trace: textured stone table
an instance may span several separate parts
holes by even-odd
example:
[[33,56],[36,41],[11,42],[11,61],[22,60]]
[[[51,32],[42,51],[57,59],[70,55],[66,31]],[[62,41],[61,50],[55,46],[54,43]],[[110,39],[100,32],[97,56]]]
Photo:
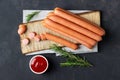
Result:
[[[94,80],[119,80],[120,78],[120,21],[120,11],[119,9],[120,1],[118,0],[70,0],[22,0],[0,0],[0,51],[0,80]],[[45,74],[41,75],[36,75],[32,73],[29,69],[28,64],[29,61],[32,56],[27,56],[27,57],[21,54],[19,41],[19,37],[17,33],[18,24],[22,22],[22,10],[25,9],[52,9],[57,6],[67,9],[94,10],[101,10],[102,14],[101,21],[102,21],[102,25],[106,31],[106,35],[103,39],[103,41],[99,43],[99,53],[87,54],[83,54],[79,56],[84,56],[90,61],[94,64],[94,67],[89,68],[73,67],[63,67],[63,68],[59,66],[59,62],[65,60],[61,57],[57,57],[53,54],[47,55],[45,55],[49,60],[50,65],[49,69]]]

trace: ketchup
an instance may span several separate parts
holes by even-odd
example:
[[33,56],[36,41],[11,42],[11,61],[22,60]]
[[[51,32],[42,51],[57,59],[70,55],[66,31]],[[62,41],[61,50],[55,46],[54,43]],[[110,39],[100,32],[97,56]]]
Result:
[[41,72],[45,71],[48,65],[48,64],[45,58],[41,56],[38,56],[34,57],[31,61],[30,66],[32,70],[39,73],[40,72]]

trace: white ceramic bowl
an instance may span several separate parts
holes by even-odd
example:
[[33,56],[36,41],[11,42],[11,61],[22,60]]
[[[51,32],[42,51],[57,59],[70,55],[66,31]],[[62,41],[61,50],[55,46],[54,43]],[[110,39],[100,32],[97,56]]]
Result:
[[[30,70],[34,73],[37,74],[41,74],[45,73],[48,68],[48,64],[49,66],[48,61],[44,56],[40,55],[35,55],[37,56],[33,56],[30,60],[29,65]],[[41,58],[45,59],[45,60],[47,64],[47,65],[44,71],[40,72],[36,72],[33,70],[31,66],[32,60],[36,58],[37,57],[43,57]]]

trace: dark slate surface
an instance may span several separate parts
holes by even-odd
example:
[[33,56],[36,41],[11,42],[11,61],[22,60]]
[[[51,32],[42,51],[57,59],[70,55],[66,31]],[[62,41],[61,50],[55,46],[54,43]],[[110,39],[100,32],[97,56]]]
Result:
[[[120,80],[120,21],[120,11],[119,7],[120,5],[120,1],[118,0],[0,0],[0,80],[94,80]],[[57,6],[62,7],[62,8],[69,9],[92,10],[101,10],[102,14],[102,25],[106,31],[106,35],[103,39],[103,41],[99,43],[99,53],[87,54],[83,54],[80,56],[86,56],[86,58],[94,64],[94,67],[89,68],[73,67],[60,67],[59,64],[60,61],[63,61],[63,58],[59,57],[57,57],[53,54],[45,55],[49,60],[50,65],[49,69],[45,74],[41,75],[36,75],[32,73],[29,69],[28,64],[29,61],[32,56],[27,56],[27,57],[21,54],[19,41],[19,37],[17,33],[17,30],[18,24],[22,22],[22,10],[25,9],[52,9]]]

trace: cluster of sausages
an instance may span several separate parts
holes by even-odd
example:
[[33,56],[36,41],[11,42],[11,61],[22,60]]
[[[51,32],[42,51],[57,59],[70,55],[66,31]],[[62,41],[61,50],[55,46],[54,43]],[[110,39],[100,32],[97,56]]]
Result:
[[[55,7],[54,12],[50,12],[45,19],[41,22],[43,26],[62,35],[70,38],[78,42],[78,43],[83,45],[91,49],[92,48],[96,45],[96,43],[102,40],[102,36],[105,35],[105,31],[100,27],[97,25],[92,23],[87,20],[72,13],[68,11],[61,8],[56,8]],[[68,47],[74,49],[74,50],[78,48],[78,45],[62,38],[51,34],[50,33],[46,33],[42,34],[39,35],[34,32],[30,32],[32,33],[29,33],[28,38],[23,39],[22,42],[22,43],[26,45],[29,44],[30,40],[28,39],[35,39],[36,41],[45,40],[51,40]],[[27,29],[26,25],[22,24],[23,25],[19,25],[18,34],[22,35]]]
[[[44,34],[38,34],[35,32],[30,32],[28,35],[28,37],[22,40],[23,45],[28,45],[30,43],[30,39],[34,39],[35,41],[46,40],[46,38]],[[24,24],[21,24],[19,25],[18,34],[21,35],[26,32],[27,28],[28,27]]]
[[47,18],[44,19],[44,21],[42,21],[42,24],[47,28],[63,35],[73,39],[79,43],[82,44],[87,47],[91,49],[92,48],[96,45],[96,43],[102,40],[102,36],[105,35],[105,31],[100,27],[97,25],[92,23],[87,20],[72,13],[68,11],[61,8],[58,8],[58,7],[54,9],[54,12],[50,12],[47,17]]
[[[22,44],[24,45],[28,45],[30,43],[30,39],[34,39],[34,40],[39,42],[41,40],[49,40],[54,41],[63,45],[69,47],[73,49],[77,49],[79,47],[77,45],[64,39],[54,35],[50,34],[51,33],[38,34],[34,32],[32,32],[28,34],[28,37],[22,40]],[[26,25],[22,24],[20,26],[19,24],[18,34],[21,35],[26,32],[27,28]]]

